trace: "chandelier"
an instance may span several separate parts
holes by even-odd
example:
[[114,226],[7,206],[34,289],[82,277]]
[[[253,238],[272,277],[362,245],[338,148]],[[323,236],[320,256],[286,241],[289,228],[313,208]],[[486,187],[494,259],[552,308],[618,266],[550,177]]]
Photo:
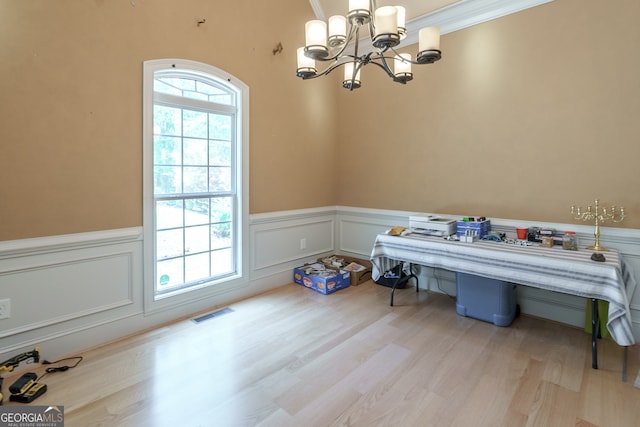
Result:
[[[403,84],[413,79],[411,65],[431,64],[441,59],[439,27],[426,27],[419,30],[419,49],[415,62],[409,53],[399,53],[394,49],[408,34],[405,26],[406,14],[405,8],[401,6],[385,6],[377,8],[375,0],[349,0],[349,10],[347,16],[335,15],[330,17],[327,22],[320,20],[309,20],[305,26],[305,46],[297,49],[297,76],[305,80],[327,75],[337,67],[344,66],[344,79],[342,84],[344,88],[351,90],[361,87],[360,72],[365,65],[373,64],[384,70],[393,81]],[[374,50],[359,53],[359,42],[363,31],[368,32]],[[324,71],[318,72],[316,61],[329,63]]]

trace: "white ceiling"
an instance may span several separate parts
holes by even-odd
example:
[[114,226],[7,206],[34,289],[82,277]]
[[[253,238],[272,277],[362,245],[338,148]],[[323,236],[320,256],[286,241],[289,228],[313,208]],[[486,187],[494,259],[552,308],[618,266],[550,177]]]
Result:
[[[404,44],[409,44],[417,42],[417,34],[413,40],[410,32],[426,26],[439,26],[442,34],[444,34],[537,6],[555,0],[377,0],[377,7],[388,5],[401,5],[405,7],[407,16],[407,28],[409,35]],[[349,0],[309,0],[317,18],[324,20],[333,15],[347,15]]]

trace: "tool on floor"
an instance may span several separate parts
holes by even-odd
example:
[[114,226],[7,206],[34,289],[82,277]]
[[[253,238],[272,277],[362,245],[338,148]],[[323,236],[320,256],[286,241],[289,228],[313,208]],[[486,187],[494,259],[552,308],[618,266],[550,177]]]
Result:
[[[40,357],[40,347],[35,347],[33,351],[25,352],[17,355],[5,361],[0,364],[0,404],[1,406],[3,401],[2,388],[2,384],[3,380],[1,376],[2,372],[11,372],[18,366],[23,362],[32,359],[32,362],[28,363],[39,363]],[[37,395],[39,395],[46,391],[46,386],[44,391]]]
[[30,403],[38,397],[46,392],[47,388],[46,384],[37,383],[37,374],[30,372],[24,374],[8,388],[11,393],[10,401],[25,403]]

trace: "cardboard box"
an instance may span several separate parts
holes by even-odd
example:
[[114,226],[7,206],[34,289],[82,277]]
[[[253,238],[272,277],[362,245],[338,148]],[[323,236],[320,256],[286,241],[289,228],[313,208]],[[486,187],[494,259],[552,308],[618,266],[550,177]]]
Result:
[[[350,282],[352,286],[356,286],[369,280],[372,278],[372,263],[368,260],[367,260],[340,255],[330,255],[330,256],[319,258],[317,262],[321,262],[330,267],[335,268],[339,268],[343,270],[350,271]],[[355,265],[362,267],[365,268],[359,268]],[[332,262],[337,260],[337,263]]]
[[341,289],[350,286],[350,272],[326,267],[323,263],[314,263],[310,264],[306,264],[302,266],[294,268],[294,282],[323,294],[329,294]]
[[479,238],[481,238],[488,234],[491,230],[490,220],[478,221],[462,221],[458,220],[457,223],[457,236],[463,236],[467,235],[467,231],[471,232]]

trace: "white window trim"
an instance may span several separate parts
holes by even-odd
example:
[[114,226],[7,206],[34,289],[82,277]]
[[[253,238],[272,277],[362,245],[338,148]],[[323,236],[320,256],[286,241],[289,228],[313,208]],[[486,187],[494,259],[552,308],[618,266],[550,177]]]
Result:
[[[143,232],[144,264],[144,313],[150,314],[198,301],[205,301],[210,297],[247,286],[249,281],[249,186],[249,87],[245,83],[228,73],[213,66],[199,62],[181,59],[157,59],[143,62]],[[238,128],[236,154],[241,161],[242,173],[238,178],[237,189],[241,196],[237,198],[238,218],[241,223],[238,228],[238,270],[234,278],[216,286],[202,286],[167,297],[155,299],[155,227],[153,213],[154,196],[153,179],[153,113],[154,97],[153,86],[154,72],[171,68],[195,71],[226,80],[240,90],[239,107],[237,113],[238,119],[241,124]]]

